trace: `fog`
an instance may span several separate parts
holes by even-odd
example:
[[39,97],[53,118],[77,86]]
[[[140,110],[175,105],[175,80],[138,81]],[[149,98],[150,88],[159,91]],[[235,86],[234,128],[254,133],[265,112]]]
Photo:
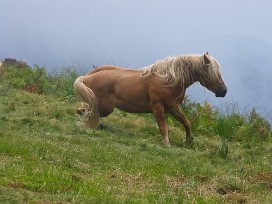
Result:
[[224,99],[215,98],[213,94],[199,85],[191,87],[187,92],[190,98],[199,101],[208,100],[212,105],[223,106],[227,103],[238,102],[240,107],[256,107],[270,119],[272,108],[271,100],[272,58],[272,28],[271,24],[272,14],[272,2],[268,0],[249,1],[243,0],[232,1],[202,0],[185,1],[181,0],[170,0],[166,1],[160,0],[101,0],[97,1],[71,0],[0,0],[0,59],[13,58],[24,61],[31,65],[45,66],[48,72],[53,72],[64,67],[73,66],[81,73],[88,71],[92,65],[113,64],[125,67],[140,68],[168,56],[192,53],[200,54],[207,51],[220,61],[223,77],[228,87],[228,94]]

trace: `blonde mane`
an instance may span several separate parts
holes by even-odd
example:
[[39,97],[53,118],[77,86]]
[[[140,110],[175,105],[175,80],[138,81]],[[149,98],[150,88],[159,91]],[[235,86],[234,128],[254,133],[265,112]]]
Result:
[[169,85],[175,86],[179,83],[184,86],[185,84],[197,81],[205,83],[207,81],[219,80],[221,76],[220,71],[220,66],[218,62],[211,56],[207,55],[210,61],[209,67],[206,66],[204,60],[204,55],[185,55],[183,56],[169,57],[165,59],[157,61],[157,62],[141,69],[143,72],[142,77],[149,77],[153,72],[165,83]]

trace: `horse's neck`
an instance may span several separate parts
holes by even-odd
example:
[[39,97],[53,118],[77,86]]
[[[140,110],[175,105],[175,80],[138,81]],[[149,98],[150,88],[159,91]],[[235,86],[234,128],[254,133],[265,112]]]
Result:
[[184,90],[186,89],[193,84],[198,81],[198,80],[195,73],[190,73],[186,75],[189,76],[184,79],[180,80],[178,84],[184,88]]

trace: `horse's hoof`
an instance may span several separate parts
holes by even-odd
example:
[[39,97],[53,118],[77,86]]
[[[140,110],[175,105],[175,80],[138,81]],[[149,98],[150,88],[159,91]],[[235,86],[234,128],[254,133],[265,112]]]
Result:
[[185,143],[188,145],[192,144],[194,139],[193,137],[189,137],[188,139],[187,137]]
[[83,108],[79,108],[78,107],[77,112],[79,115],[84,115],[85,111],[85,109]]
[[98,130],[101,130],[105,129],[105,125],[102,123],[100,123],[97,127]]
[[171,145],[169,141],[163,141],[164,146],[169,147],[171,147]]

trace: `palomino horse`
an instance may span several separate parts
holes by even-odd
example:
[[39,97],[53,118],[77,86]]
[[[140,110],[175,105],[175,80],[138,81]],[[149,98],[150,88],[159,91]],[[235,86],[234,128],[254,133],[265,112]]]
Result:
[[78,113],[84,114],[86,126],[97,127],[100,123],[100,117],[106,117],[114,111],[114,107],[127,112],[136,113],[153,113],[155,117],[162,135],[164,144],[169,145],[168,129],[166,123],[165,113],[169,113],[183,125],[186,131],[186,142],[190,143],[193,139],[191,131],[191,126],[190,122],[184,115],[180,109],[180,105],[184,98],[185,94],[185,89],[194,83],[198,82],[205,87],[214,93],[216,97],[224,97],[227,92],[227,88],[221,76],[220,70],[220,66],[216,59],[206,53],[203,55],[188,55],[166,58],[148,66],[137,70],[117,67],[109,65],[97,67],[84,76],[78,77],[74,84],[75,90],[85,103],[85,108],[78,108]]

